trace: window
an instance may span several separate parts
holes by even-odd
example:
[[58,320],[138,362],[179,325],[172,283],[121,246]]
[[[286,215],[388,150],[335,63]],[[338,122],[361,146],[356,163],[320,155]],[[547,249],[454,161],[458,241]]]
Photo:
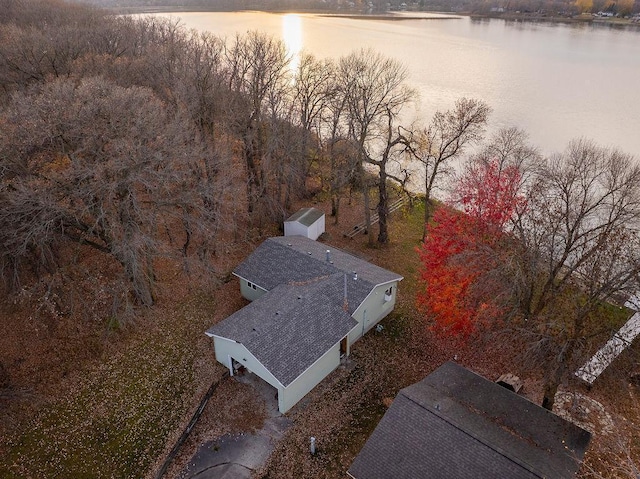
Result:
[[386,302],[391,301],[391,300],[393,296],[393,287],[389,287],[385,292],[384,297],[384,301]]
[[257,286],[254,284],[250,282],[247,282],[248,287],[254,290],[257,290]]

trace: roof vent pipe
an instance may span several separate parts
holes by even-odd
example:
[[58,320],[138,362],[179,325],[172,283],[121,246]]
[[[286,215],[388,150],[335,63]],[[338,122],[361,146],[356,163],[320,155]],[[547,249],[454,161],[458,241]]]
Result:
[[344,297],[343,308],[345,312],[348,311],[348,296],[347,279],[347,275],[345,272],[344,277]]
[[353,271],[353,280],[357,280],[358,278],[357,272],[355,271]]
[[331,253],[329,249],[327,249],[326,252],[326,261],[329,262],[331,261],[331,256],[330,252]]

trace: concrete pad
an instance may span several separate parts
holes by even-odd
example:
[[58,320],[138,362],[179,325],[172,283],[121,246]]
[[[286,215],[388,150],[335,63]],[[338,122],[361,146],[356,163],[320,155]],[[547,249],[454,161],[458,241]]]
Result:
[[237,434],[227,434],[201,445],[185,469],[179,474],[177,479],[249,479],[253,471],[262,465],[268,458],[277,442],[293,422],[278,412],[277,399],[273,397],[275,389],[254,374],[247,374],[233,379],[251,385],[257,395],[261,396],[264,401],[267,417],[261,429],[254,434],[243,433]]
[[214,441],[207,442],[201,446],[184,471],[179,475],[179,479],[239,479],[250,478],[252,471],[262,464],[268,457],[272,449],[272,444],[268,437],[250,434],[238,434],[236,435],[225,435]]

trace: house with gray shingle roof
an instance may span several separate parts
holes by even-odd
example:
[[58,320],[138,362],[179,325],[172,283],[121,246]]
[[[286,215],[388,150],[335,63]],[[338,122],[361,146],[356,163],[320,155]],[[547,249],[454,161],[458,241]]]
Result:
[[449,361],[421,381],[400,391],[348,471],[350,477],[356,479],[412,479],[419,478],[448,479],[486,479],[491,478],[530,479],[541,478],[566,479],[573,478],[579,467],[591,437],[590,433],[517,394],[454,363]]
[[252,302],[209,329],[206,334],[214,339],[216,359],[230,369],[231,375],[239,365],[256,374],[278,390],[279,410],[284,414],[340,364],[341,357],[349,354],[351,345],[393,310],[395,303],[398,284],[403,277],[340,250],[301,236],[268,238],[233,272],[239,278],[241,294]]

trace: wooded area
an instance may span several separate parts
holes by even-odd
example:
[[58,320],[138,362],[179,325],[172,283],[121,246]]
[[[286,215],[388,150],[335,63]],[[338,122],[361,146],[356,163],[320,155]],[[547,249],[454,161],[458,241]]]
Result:
[[[208,267],[208,259],[224,244],[267,222],[280,221],[291,213],[291,202],[327,185],[334,200],[334,215],[338,218],[340,201],[346,190],[370,181],[362,168],[363,161],[378,166],[384,176],[389,154],[381,161],[365,149],[385,128],[386,116],[392,117],[407,100],[397,63],[363,51],[335,63],[304,56],[297,71],[291,71],[283,43],[253,31],[226,41],[211,35],[188,31],[172,20],[113,17],[101,11],[55,3],[6,1],[2,7],[7,11],[1,33],[0,74],[3,131],[0,143],[2,154],[2,248],[0,267],[6,287],[15,292],[29,277],[55,273],[70,242],[91,247],[119,262],[136,304],[153,305],[154,260],[161,256],[182,256],[187,268]],[[117,308],[124,307],[129,295],[123,294]],[[386,176],[379,184],[382,192],[386,187]],[[359,61],[360,71],[351,69]]]
[[548,370],[543,404],[551,410],[558,387],[588,358],[588,339],[599,335],[604,329],[601,307],[608,302],[619,306],[638,293],[640,274],[640,168],[633,158],[616,150],[602,148],[586,140],[573,141],[562,154],[544,160],[528,143],[522,131],[502,130],[481,153],[469,160],[455,187],[454,198],[464,213],[442,208],[430,226],[421,253],[424,266],[422,276],[426,289],[418,299],[445,329],[466,334],[475,328],[491,328],[498,322],[527,335]]
[[[452,111],[435,115],[431,128],[400,125],[401,114],[417,97],[406,85],[406,67],[373,51],[358,51],[332,62],[304,54],[294,71],[283,43],[254,31],[225,41],[210,34],[188,31],[173,19],[114,17],[98,10],[55,3],[24,3],[7,0],[0,55],[2,122],[2,188],[0,272],[9,290],[17,291],[27,276],[57,271],[62,249],[74,243],[93,248],[119,262],[135,303],[153,305],[154,260],[161,256],[182,257],[187,268],[209,268],[208,259],[225,244],[268,222],[280,222],[291,213],[291,202],[323,189],[332,197],[332,216],[339,221],[341,198],[355,190],[364,193],[364,217],[371,245],[375,242],[369,219],[374,208],[378,213],[378,243],[388,243],[389,188],[394,185],[407,196],[411,175],[425,175],[425,193],[428,199],[445,166],[462,153],[466,144],[478,141],[490,108],[480,101],[461,99]],[[126,292],[121,292],[114,315],[130,309]],[[376,204],[370,198],[371,188],[377,189]],[[422,163],[422,173],[413,166]]]
[[[447,111],[435,113],[429,124],[405,124],[403,114],[416,100],[405,66],[372,50],[359,50],[336,60],[303,55],[294,67],[282,42],[255,31],[227,39],[188,30],[174,20],[114,16],[100,10],[51,0],[0,0],[0,249],[1,301],[17,305],[25,297],[56,315],[94,321],[106,329],[125,325],[157,302],[157,270],[170,262],[183,283],[221,284],[229,274],[223,259],[282,223],[300,200],[328,199],[336,225],[346,202],[360,197],[369,247],[388,248],[394,241],[389,224],[389,206],[398,195],[424,201],[420,255],[422,266],[417,294],[421,328],[468,341],[481,335],[514,335],[526,342],[528,359],[544,372],[544,405],[551,409],[558,389],[612,327],[601,320],[605,308],[616,307],[638,291],[640,275],[640,168],[633,157],[583,139],[572,142],[564,152],[545,158],[528,141],[525,132],[507,127],[485,141],[484,132],[492,109],[481,100],[461,98]],[[435,197],[442,198],[446,178],[453,187],[448,204],[442,207]],[[0,389],[11,392],[4,365],[0,362]],[[377,239],[370,220],[377,213]]]

